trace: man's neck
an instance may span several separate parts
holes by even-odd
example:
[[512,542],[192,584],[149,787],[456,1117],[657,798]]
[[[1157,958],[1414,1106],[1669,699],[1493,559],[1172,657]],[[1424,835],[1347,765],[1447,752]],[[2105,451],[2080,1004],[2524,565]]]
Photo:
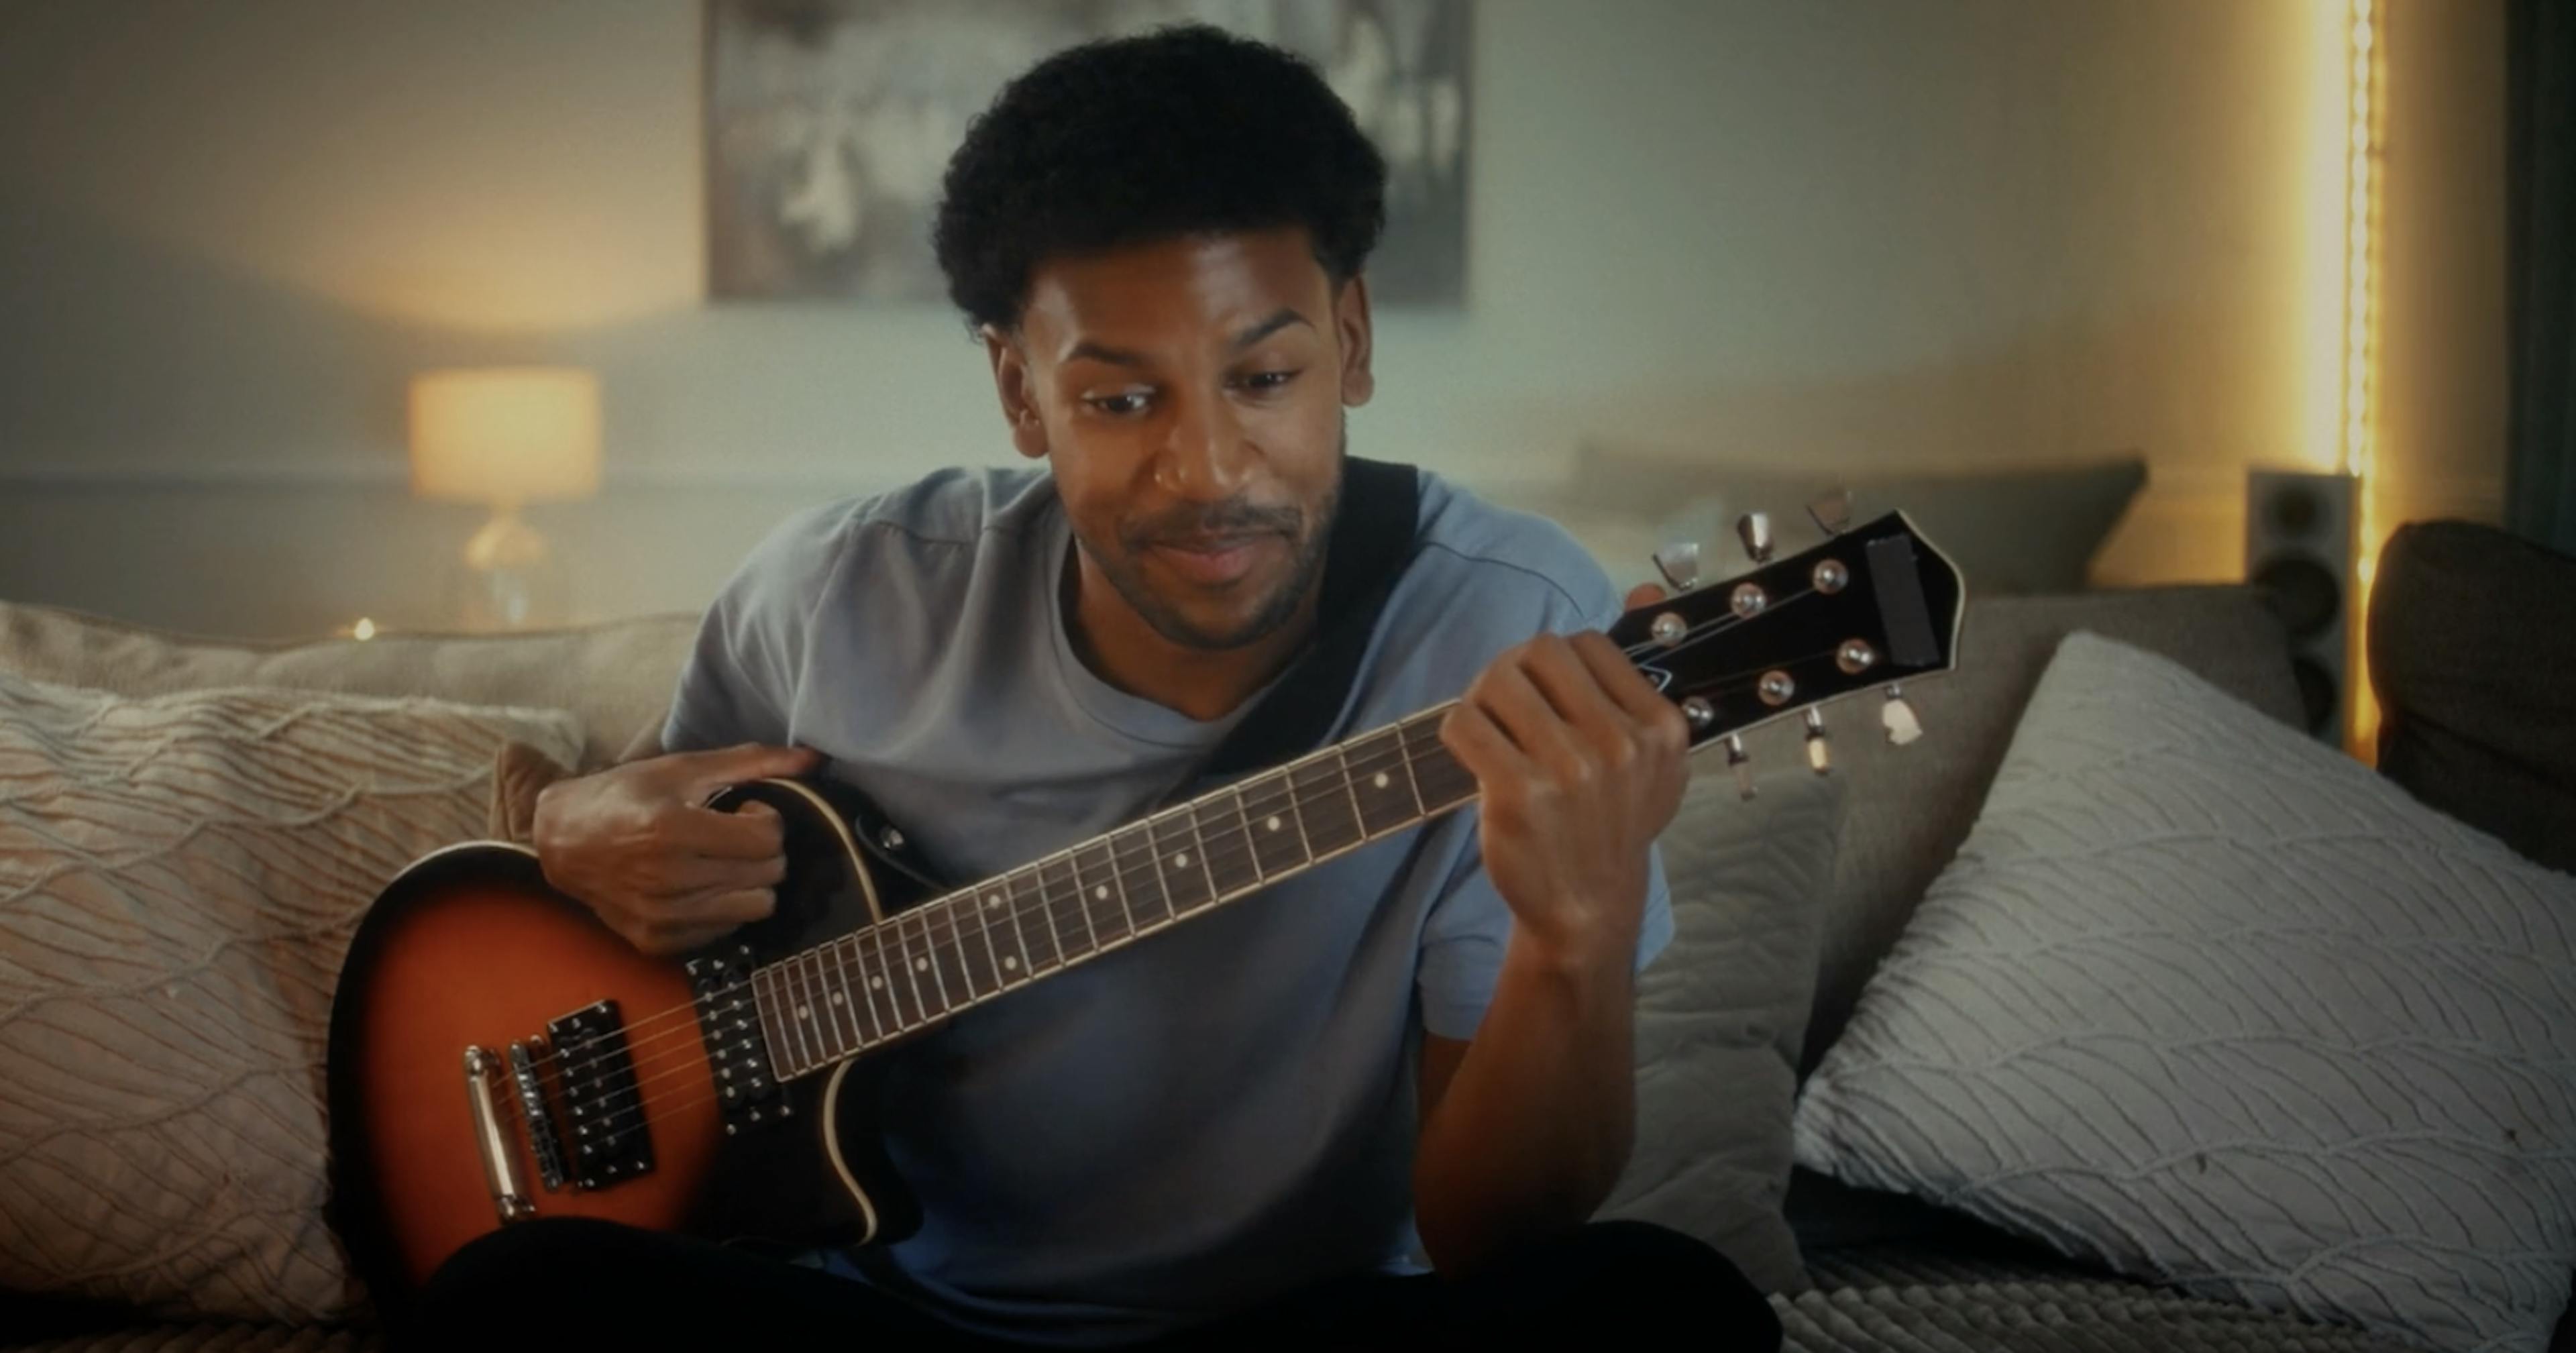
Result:
[[1277,676],[1313,635],[1320,588],[1310,587],[1288,622],[1254,642],[1228,650],[1207,650],[1173,642],[1140,616],[1077,543],[1065,573],[1063,593],[1069,636],[1078,657],[1103,681],[1131,695],[1157,703],[1204,723],[1228,715]]

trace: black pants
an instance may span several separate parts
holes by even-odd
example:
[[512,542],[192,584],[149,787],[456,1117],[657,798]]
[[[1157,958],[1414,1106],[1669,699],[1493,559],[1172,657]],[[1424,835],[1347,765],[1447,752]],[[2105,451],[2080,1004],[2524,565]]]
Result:
[[[992,1350],[1023,1347],[964,1334],[861,1282],[709,1242],[568,1217],[523,1223],[484,1236],[448,1260],[422,1294],[405,1348],[489,1353],[518,1348],[833,1350]],[[1781,1327],[1764,1297],[1720,1254],[1696,1240],[1643,1223],[1614,1220],[1500,1258],[1466,1277],[1358,1275],[1326,1283],[1274,1303],[1145,1346],[1159,1353],[1266,1348],[1361,1349],[1668,1347],[1768,1353],[1781,1345]]]

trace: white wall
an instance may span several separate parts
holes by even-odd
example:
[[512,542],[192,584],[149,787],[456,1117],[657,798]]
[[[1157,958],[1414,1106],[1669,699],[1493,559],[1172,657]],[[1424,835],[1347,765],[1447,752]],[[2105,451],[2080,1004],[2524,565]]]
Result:
[[[435,0],[355,6],[335,0],[93,0],[0,7],[0,593],[208,630],[314,631],[362,612],[418,624],[438,617],[433,577],[473,516],[401,496],[403,382],[420,366],[542,358],[596,366],[608,396],[610,491],[541,517],[577,563],[583,615],[697,606],[769,519],[811,497],[885,484],[937,464],[1006,458],[979,353],[944,309],[701,303],[699,8],[692,0]],[[1727,455],[1944,464],[2053,461],[2143,450],[2156,479],[2102,563],[2106,582],[2223,576],[2235,569],[2236,495],[2245,464],[2319,462],[2334,392],[2319,357],[2319,124],[2339,0],[1815,0],[1483,0],[1476,9],[1469,302],[1464,312],[1384,315],[1379,401],[1354,419],[1354,447],[1498,485],[1549,479],[1586,435]],[[2491,515],[2501,462],[2502,386],[2484,368],[2502,335],[2501,153],[2501,0],[2403,0],[2390,32],[2428,57],[2391,65],[2390,185],[2423,184],[2439,210],[2390,209],[2390,313],[2473,342],[2414,340],[2385,457],[2417,501]]]

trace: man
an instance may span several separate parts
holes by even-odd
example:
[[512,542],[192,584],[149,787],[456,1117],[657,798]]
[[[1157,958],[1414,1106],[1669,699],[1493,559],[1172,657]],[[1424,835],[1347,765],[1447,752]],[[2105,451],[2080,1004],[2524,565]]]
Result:
[[[869,1264],[836,1252],[791,1265],[700,1242],[578,1222],[527,1223],[467,1248],[433,1282],[424,1302],[435,1338],[534,1335],[531,1302],[592,1345],[719,1336],[739,1346],[1265,1345],[1431,1347],[1689,1329],[1701,1345],[1767,1349],[1779,1336],[1767,1306],[1726,1261],[1695,1241],[1637,1224],[1585,1225],[1620,1173],[1631,1142],[1633,977],[1672,930],[1653,845],[1685,783],[1683,722],[1598,631],[1620,608],[1601,572],[1553,526],[1490,508],[1425,475],[1381,576],[1342,590],[1374,605],[1329,741],[1461,696],[1440,738],[1480,786],[1481,807],[1416,828],[979,1008],[891,1056],[883,1110],[889,1154],[924,1206],[923,1228]],[[1000,872],[1204,786],[1210,751],[1309,674],[1337,533],[1348,503],[1343,413],[1373,393],[1366,258],[1383,220],[1381,161],[1315,73],[1276,50],[1195,27],[1071,50],[1027,72],[974,125],[949,170],[936,239],[953,295],[981,337],[1012,444],[1045,470],[942,473],[879,498],[812,509],[777,529],[714,602],[679,687],[659,756],[548,790],[535,829],[546,875],[647,951],[677,954],[769,913],[783,868],[777,819],[697,808],[713,787],[759,776],[822,773],[857,785],[959,881]]]

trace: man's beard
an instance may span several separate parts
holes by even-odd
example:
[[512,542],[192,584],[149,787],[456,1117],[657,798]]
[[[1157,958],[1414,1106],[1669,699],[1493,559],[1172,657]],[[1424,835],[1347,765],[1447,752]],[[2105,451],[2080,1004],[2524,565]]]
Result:
[[[1120,550],[1114,558],[1077,541],[1131,608],[1168,642],[1209,653],[1238,649],[1272,635],[1294,618],[1311,591],[1319,584],[1337,511],[1341,480],[1338,457],[1346,455],[1346,434],[1338,451],[1335,484],[1317,509],[1310,530],[1306,512],[1298,506],[1263,508],[1232,499],[1205,508],[1166,513],[1152,520],[1121,525]],[[1148,584],[1136,560],[1160,541],[1275,532],[1295,541],[1297,550],[1286,578],[1252,615],[1228,631],[1212,632],[1195,625]]]

